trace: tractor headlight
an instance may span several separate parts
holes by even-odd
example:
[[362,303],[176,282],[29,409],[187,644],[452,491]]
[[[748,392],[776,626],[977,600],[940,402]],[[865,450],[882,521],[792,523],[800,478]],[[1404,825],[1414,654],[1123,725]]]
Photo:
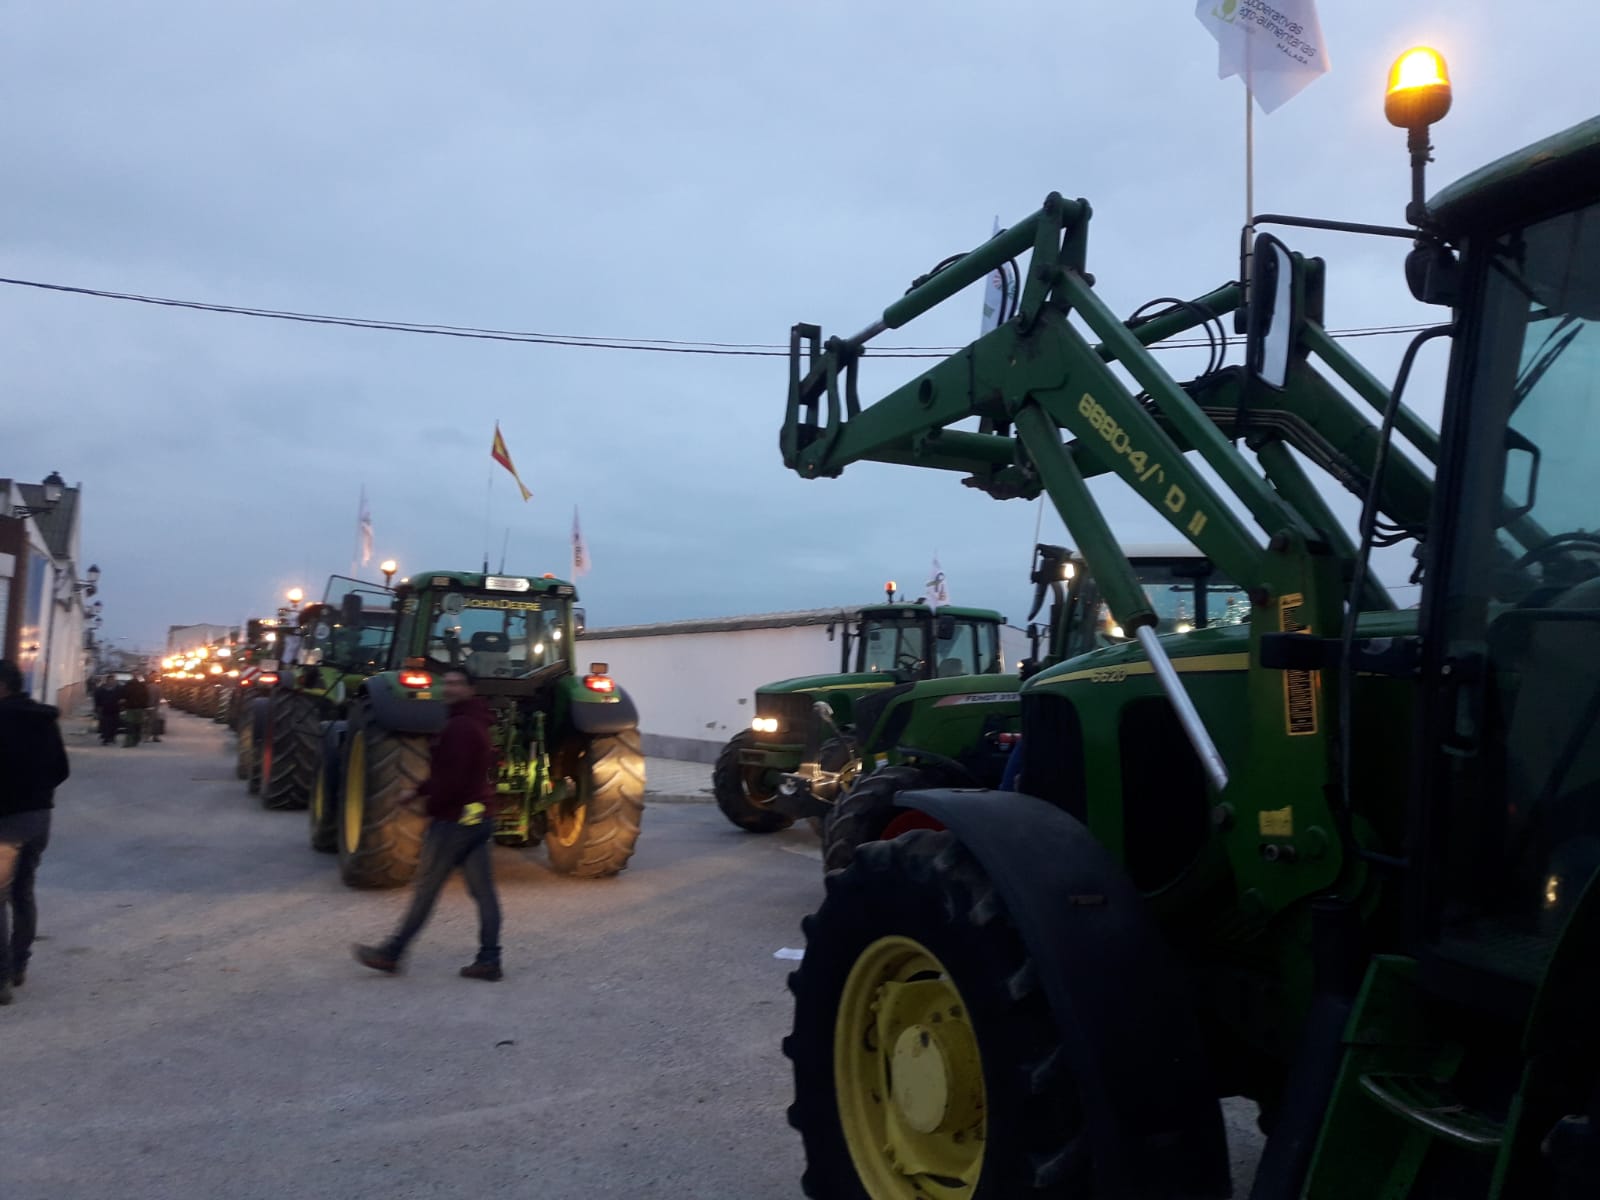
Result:
[[758,716],[753,719],[752,724],[753,731],[759,733],[776,733],[779,726],[776,718]]

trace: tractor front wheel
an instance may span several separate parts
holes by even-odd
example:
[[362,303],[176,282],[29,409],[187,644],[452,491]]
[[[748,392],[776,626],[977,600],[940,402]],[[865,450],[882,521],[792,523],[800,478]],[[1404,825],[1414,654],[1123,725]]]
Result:
[[941,785],[936,778],[915,768],[901,765],[885,767],[857,781],[826,816],[822,833],[824,871],[834,871],[849,866],[856,852],[863,844],[894,836],[911,828],[938,828],[938,823],[912,810],[900,808],[897,798],[902,792]]
[[562,874],[591,878],[611,876],[623,871],[633,854],[639,835],[645,799],[644,759],[638,730],[626,730],[616,734],[589,737],[572,748],[566,771],[575,784],[573,797],[545,810],[547,829],[544,839],[552,866]]
[[788,981],[795,998],[794,1030],[782,1048],[793,1064],[795,1098],[788,1117],[803,1139],[807,1163],[802,1182],[805,1195],[823,1200],[969,1200],[998,1197],[1042,1200],[1097,1195],[1086,1142],[1084,1114],[1048,1004],[1021,939],[986,873],[948,832],[916,831],[896,840],[863,846],[848,869],[828,875],[826,897],[819,911],[804,922],[807,944],[801,965]]
[[339,802],[341,775],[336,733],[330,729],[324,736],[320,747],[321,759],[314,779],[308,808],[310,845],[313,850],[322,853],[335,853],[338,848]]
[[403,798],[429,776],[429,744],[426,735],[399,733],[383,728],[365,704],[359,704],[350,717],[343,760],[343,783],[338,815],[338,847],[340,875],[345,885],[360,888],[402,887],[413,875],[420,857],[425,818],[404,805]]
[[237,774],[247,782],[247,791],[253,795],[259,793],[262,779],[262,753],[265,742],[266,712],[266,699],[258,698],[251,701],[239,722]]
[[718,808],[737,827],[751,833],[769,833],[788,828],[792,823],[791,818],[767,806],[774,794],[761,786],[762,769],[746,767],[740,764],[740,751],[755,745],[753,731],[745,730],[734,735],[720,752],[713,771],[713,792]]

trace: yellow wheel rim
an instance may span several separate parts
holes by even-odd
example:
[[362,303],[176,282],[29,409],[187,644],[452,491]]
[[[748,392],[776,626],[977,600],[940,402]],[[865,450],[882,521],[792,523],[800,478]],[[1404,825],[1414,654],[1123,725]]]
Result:
[[347,764],[343,808],[343,835],[344,847],[347,854],[355,854],[360,842],[364,813],[364,789],[366,780],[364,735],[358,733],[351,739]]
[[549,810],[549,828],[548,839],[564,847],[574,846],[581,838],[586,824],[587,805],[580,800],[553,805]]
[[981,1173],[986,1142],[986,1098],[980,1051],[967,1006],[942,962],[915,939],[890,935],[867,946],[851,969],[842,993],[834,1032],[834,1076],[841,1126],[859,1178],[873,1200],[960,1200],[974,1196]]

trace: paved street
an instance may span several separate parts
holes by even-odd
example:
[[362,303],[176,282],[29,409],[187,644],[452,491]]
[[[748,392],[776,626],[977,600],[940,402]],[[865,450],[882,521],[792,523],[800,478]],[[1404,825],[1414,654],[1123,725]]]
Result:
[[[290,1197],[401,1200],[412,1196],[797,1198],[802,1154],[784,1119],[790,1080],[778,1047],[790,1015],[779,948],[801,946],[798,922],[821,891],[814,839],[807,831],[757,838],[734,831],[708,803],[654,803],[633,866],[617,880],[581,883],[553,875],[537,853],[498,850],[495,864],[506,918],[507,981],[487,985],[455,977],[474,949],[474,912],[455,880],[401,978],[367,973],[348,958],[351,940],[380,938],[396,917],[402,893],[357,893],[340,886],[331,859],[307,848],[305,814],[264,812],[236,779],[223,727],[174,712],[163,745],[104,749],[66,722],[75,775],[59,796],[54,836],[41,873],[41,936],[28,983],[0,1017],[0,1197],[4,1200],[279,1200]],[[679,798],[697,794],[695,768],[660,774]]]
[[305,814],[264,812],[234,778],[223,727],[174,713],[163,745],[103,749],[66,722],[75,776],[59,795],[54,835],[41,872],[41,933],[28,983],[0,1016],[0,1196],[7,1200],[181,1200],[403,1197],[799,1196],[800,1145],[783,1120],[790,1086],[778,1045],[790,1012],[778,947],[800,945],[798,923],[821,889],[813,838],[801,832],[757,839],[736,832],[707,804],[661,804],[650,808],[634,865],[616,881],[578,882],[553,875],[536,852],[496,851],[509,977],[495,985],[455,977],[475,949],[473,908],[453,881],[403,977],[376,976],[350,961],[348,943],[382,936],[397,916],[401,893],[356,893],[339,885],[331,859],[307,848]]

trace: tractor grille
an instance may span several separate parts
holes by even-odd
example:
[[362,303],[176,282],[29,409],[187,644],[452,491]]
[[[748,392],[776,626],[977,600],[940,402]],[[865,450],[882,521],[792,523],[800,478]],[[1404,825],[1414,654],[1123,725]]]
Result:
[[812,718],[812,697],[805,693],[758,693],[755,700],[757,717],[776,718],[780,726],[775,733],[756,732],[757,741],[784,744],[790,744],[803,740],[808,726]]

